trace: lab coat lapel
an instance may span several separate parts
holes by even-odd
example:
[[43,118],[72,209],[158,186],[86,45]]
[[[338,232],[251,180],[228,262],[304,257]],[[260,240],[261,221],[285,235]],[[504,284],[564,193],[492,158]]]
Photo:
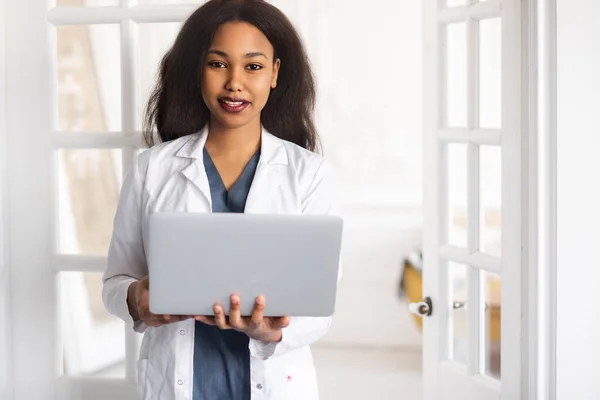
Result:
[[[263,129],[261,135],[261,155],[247,199],[245,209],[245,213],[268,213],[274,211],[273,202],[276,193],[286,176],[288,161],[286,150],[281,140]],[[182,170],[182,174],[201,191],[211,210],[212,206],[210,188],[207,175],[204,167],[203,150],[208,133],[208,125],[200,132],[191,136],[178,152],[176,156],[192,159],[191,163]]]
[[280,188],[284,179],[288,164],[288,158],[281,139],[277,138],[263,129],[261,136],[261,157],[247,198],[245,210],[246,213],[269,213],[275,211],[273,204],[274,199],[277,192]]
[[182,148],[177,152],[177,156],[191,159],[191,163],[182,170],[182,174],[200,190],[209,206],[210,210],[212,207],[210,188],[208,178],[204,165],[203,154],[204,144],[205,144],[208,132],[208,128],[206,127],[198,133],[191,136],[190,140],[186,142]]
[[264,163],[259,163],[247,198],[245,209],[244,213],[269,213],[272,209],[273,198],[276,191],[281,185],[281,175],[279,169],[280,166],[275,166]]

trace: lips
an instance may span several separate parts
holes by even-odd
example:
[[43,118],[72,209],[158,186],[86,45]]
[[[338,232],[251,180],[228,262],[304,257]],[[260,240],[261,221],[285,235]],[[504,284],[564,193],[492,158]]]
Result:
[[251,103],[243,99],[237,98],[223,97],[218,99],[221,108],[227,112],[232,113],[237,113],[241,112],[248,107],[248,105]]

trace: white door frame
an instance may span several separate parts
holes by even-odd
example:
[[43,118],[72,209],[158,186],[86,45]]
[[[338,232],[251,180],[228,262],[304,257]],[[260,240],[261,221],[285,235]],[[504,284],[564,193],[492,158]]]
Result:
[[536,28],[534,33],[536,49],[532,49],[532,57],[536,58],[532,66],[532,76],[535,77],[532,95],[537,99],[537,108],[532,110],[535,115],[537,138],[534,146],[537,150],[536,170],[538,179],[536,183],[538,212],[537,217],[537,239],[535,264],[537,268],[531,276],[536,285],[534,294],[538,297],[534,313],[537,322],[536,331],[531,332],[532,338],[537,340],[538,346],[531,351],[536,355],[537,374],[534,381],[539,399],[556,400],[556,382],[557,286],[557,70],[557,9],[556,0],[531,0],[532,15],[537,15]]
[[12,356],[10,335],[11,331],[10,276],[8,226],[8,185],[7,158],[6,111],[6,36],[5,32],[6,12],[4,0],[0,0],[0,321],[4,321],[0,325],[0,354],[4,355],[0,360],[0,398],[12,399],[12,391],[11,360]]
[[[556,378],[556,231],[556,124],[555,119],[556,87],[556,0],[528,0],[521,2],[522,9],[507,10],[512,13],[522,12],[521,25],[523,39],[520,55],[523,67],[519,70],[515,64],[515,57],[504,61],[518,77],[528,84],[522,87],[521,98],[522,121],[510,121],[511,126],[505,128],[522,130],[521,154],[511,155],[524,161],[516,170],[510,169],[512,177],[521,180],[521,192],[520,201],[523,206],[523,228],[521,232],[523,246],[520,262],[522,266],[520,291],[511,301],[521,303],[521,317],[529,322],[522,327],[522,334],[520,342],[522,371],[502,371],[511,374],[521,373],[520,399],[555,399]],[[426,399],[438,397],[435,388],[425,386],[424,391]],[[432,159],[424,160],[429,168],[439,168]],[[430,279],[430,294],[439,283]],[[438,244],[431,242],[429,246],[429,252],[433,251]],[[429,187],[429,194],[438,194],[437,189]],[[429,76],[436,76],[433,71],[429,71]],[[513,257],[513,262],[519,262],[518,257]],[[431,181],[423,185],[435,185]],[[516,274],[520,269],[512,268]],[[433,128],[425,121],[426,127]],[[503,203],[509,198],[504,196]]]
[[528,45],[524,46],[524,56],[528,59],[529,67],[523,74],[528,74],[529,86],[529,158],[528,171],[529,230],[529,265],[528,282],[522,288],[529,291],[529,306],[523,310],[528,313],[529,363],[529,376],[528,389],[524,387],[524,397],[534,400],[556,400],[556,325],[557,293],[556,276],[557,272],[556,253],[556,202],[557,198],[556,173],[557,164],[556,143],[556,85],[557,81],[556,64],[556,0],[528,0],[529,38]]
[[[53,112],[47,104],[52,95],[53,71],[39,68],[44,65],[51,65],[48,43],[44,47],[32,45],[41,42],[40,38],[49,37],[49,26],[38,23],[45,20],[46,8],[32,3],[6,0],[4,4],[6,19],[6,73],[8,78],[6,84],[6,116],[8,181],[8,196],[10,213],[7,217],[10,240],[11,304],[13,317],[11,321],[13,354],[11,365],[14,396],[18,399],[47,398],[49,389],[54,387],[58,366],[54,364],[55,340],[57,329],[57,302],[54,296],[55,290],[52,286],[56,275],[52,268],[39,268],[51,264],[54,245],[49,241],[53,236],[52,211],[55,204],[52,187],[53,181],[53,171],[51,167]],[[28,114],[29,109],[39,110],[33,115]],[[42,304],[36,299],[44,299]]]

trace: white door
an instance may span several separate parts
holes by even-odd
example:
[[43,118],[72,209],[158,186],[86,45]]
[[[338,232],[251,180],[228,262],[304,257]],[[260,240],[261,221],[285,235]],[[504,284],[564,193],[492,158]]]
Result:
[[136,362],[140,338],[121,321],[107,314],[101,302],[101,281],[122,177],[142,147],[141,128],[142,111],[162,55],[176,35],[181,23],[202,1],[138,0],[33,0],[23,1],[1,0],[6,14],[7,137],[9,176],[9,215],[12,306],[12,367],[16,400],[43,399],[135,399]]
[[521,338],[526,338],[527,305],[522,287],[527,235],[527,216],[524,208],[527,156],[521,143],[526,143],[527,85],[522,54],[527,23],[522,8],[528,4],[520,0],[424,0],[424,204],[424,294],[430,301],[430,306],[413,307],[413,311],[424,313],[424,400],[431,400],[514,400],[525,398],[527,352]]

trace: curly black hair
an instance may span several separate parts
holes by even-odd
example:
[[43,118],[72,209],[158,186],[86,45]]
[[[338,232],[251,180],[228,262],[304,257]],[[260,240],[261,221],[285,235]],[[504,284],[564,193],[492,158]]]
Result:
[[276,89],[272,89],[267,103],[261,113],[261,123],[271,134],[312,151],[318,146],[318,137],[314,122],[314,110],[316,98],[315,80],[306,51],[298,33],[291,22],[279,9],[263,0],[210,0],[196,10],[185,22],[172,47],[162,58],[158,80],[146,106],[143,131],[146,143],[151,147],[157,142],[170,141],[200,131],[210,120],[210,112],[203,100],[201,90],[201,80],[203,65],[217,29],[226,22],[246,22],[256,27],[267,37],[274,49],[274,61],[280,58],[281,64]]

